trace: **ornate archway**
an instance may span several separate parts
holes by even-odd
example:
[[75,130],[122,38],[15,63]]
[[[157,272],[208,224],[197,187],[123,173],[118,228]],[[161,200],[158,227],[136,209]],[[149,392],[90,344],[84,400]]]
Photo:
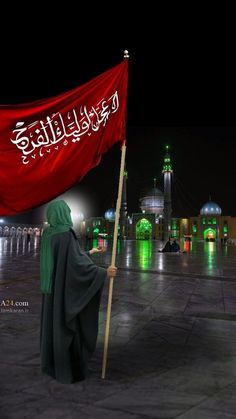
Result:
[[204,230],[204,239],[207,241],[215,241],[216,237],[216,229],[212,228],[208,228]]
[[149,220],[145,219],[147,218],[143,218],[139,220],[136,225],[136,239],[151,239],[152,237],[152,225]]

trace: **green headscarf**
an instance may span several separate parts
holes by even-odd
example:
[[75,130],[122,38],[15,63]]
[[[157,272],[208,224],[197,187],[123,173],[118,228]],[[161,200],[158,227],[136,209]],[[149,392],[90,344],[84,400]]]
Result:
[[42,235],[40,255],[40,273],[41,289],[42,293],[47,294],[51,294],[52,280],[52,274],[54,265],[51,244],[51,237],[56,234],[68,231],[73,225],[71,217],[71,211],[67,203],[63,200],[58,200],[49,204],[47,210],[47,220],[51,227],[46,228]]

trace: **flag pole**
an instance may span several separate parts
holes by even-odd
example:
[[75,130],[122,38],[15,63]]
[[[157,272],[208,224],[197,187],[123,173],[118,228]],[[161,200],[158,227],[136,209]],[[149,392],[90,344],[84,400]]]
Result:
[[[122,145],[121,159],[119,181],[117,202],[116,205],[116,212],[114,229],[113,242],[111,262],[111,266],[115,266],[116,258],[116,254],[118,233],[118,229],[120,214],[122,196],[123,182],[125,166],[126,142],[124,141]],[[113,287],[114,279],[112,276],[109,281],[108,301],[106,319],[104,341],[103,359],[102,368],[102,378],[104,379],[106,374],[106,370],[108,350],[109,336],[110,329],[111,309],[112,303]],[[124,58],[129,58],[128,52],[126,49],[124,52]]]

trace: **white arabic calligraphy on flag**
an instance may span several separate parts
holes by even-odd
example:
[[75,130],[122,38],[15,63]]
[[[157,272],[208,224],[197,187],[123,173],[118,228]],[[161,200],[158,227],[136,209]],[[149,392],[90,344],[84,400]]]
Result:
[[55,96],[41,99],[32,102],[13,105],[0,105],[0,216],[11,215],[22,212],[43,204],[57,197],[76,183],[81,181],[88,172],[99,164],[103,155],[114,145],[126,140],[126,118],[128,75],[128,61],[125,59],[117,65],[79,86]]
[[[38,120],[31,123],[24,127],[24,122],[17,122],[16,127],[13,131],[15,138],[11,138],[11,142],[24,154],[21,156],[23,164],[27,164],[38,156],[42,157],[53,150],[58,150],[58,143],[62,142],[64,146],[68,146],[68,138],[73,143],[80,141],[82,136],[86,134],[90,136],[92,131],[97,132],[101,126],[105,126],[110,115],[116,113],[119,107],[119,103],[118,92],[116,91],[107,99],[103,98],[95,105],[88,110],[85,104],[78,109],[74,108],[63,115],[58,112],[46,117],[45,120]],[[36,149],[37,153],[33,153]]]

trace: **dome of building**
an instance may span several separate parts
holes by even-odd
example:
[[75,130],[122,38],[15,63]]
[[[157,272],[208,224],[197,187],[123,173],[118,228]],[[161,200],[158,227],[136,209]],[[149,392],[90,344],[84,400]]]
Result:
[[212,201],[209,201],[205,203],[201,209],[200,212],[201,215],[221,215],[222,210],[221,209],[218,204]]
[[163,214],[164,206],[164,196],[162,191],[155,187],[149,190],[148,190],[142,198],[140,198],[140,207],[142,211],[142,212],[156,214],[154,215],[158,216]]
[[114,209],[112,208],[108,209],[105,213],[105,215],[104,215],[106,220],[110,221],[114,221],[115,220],[115,216],[116,214]]

